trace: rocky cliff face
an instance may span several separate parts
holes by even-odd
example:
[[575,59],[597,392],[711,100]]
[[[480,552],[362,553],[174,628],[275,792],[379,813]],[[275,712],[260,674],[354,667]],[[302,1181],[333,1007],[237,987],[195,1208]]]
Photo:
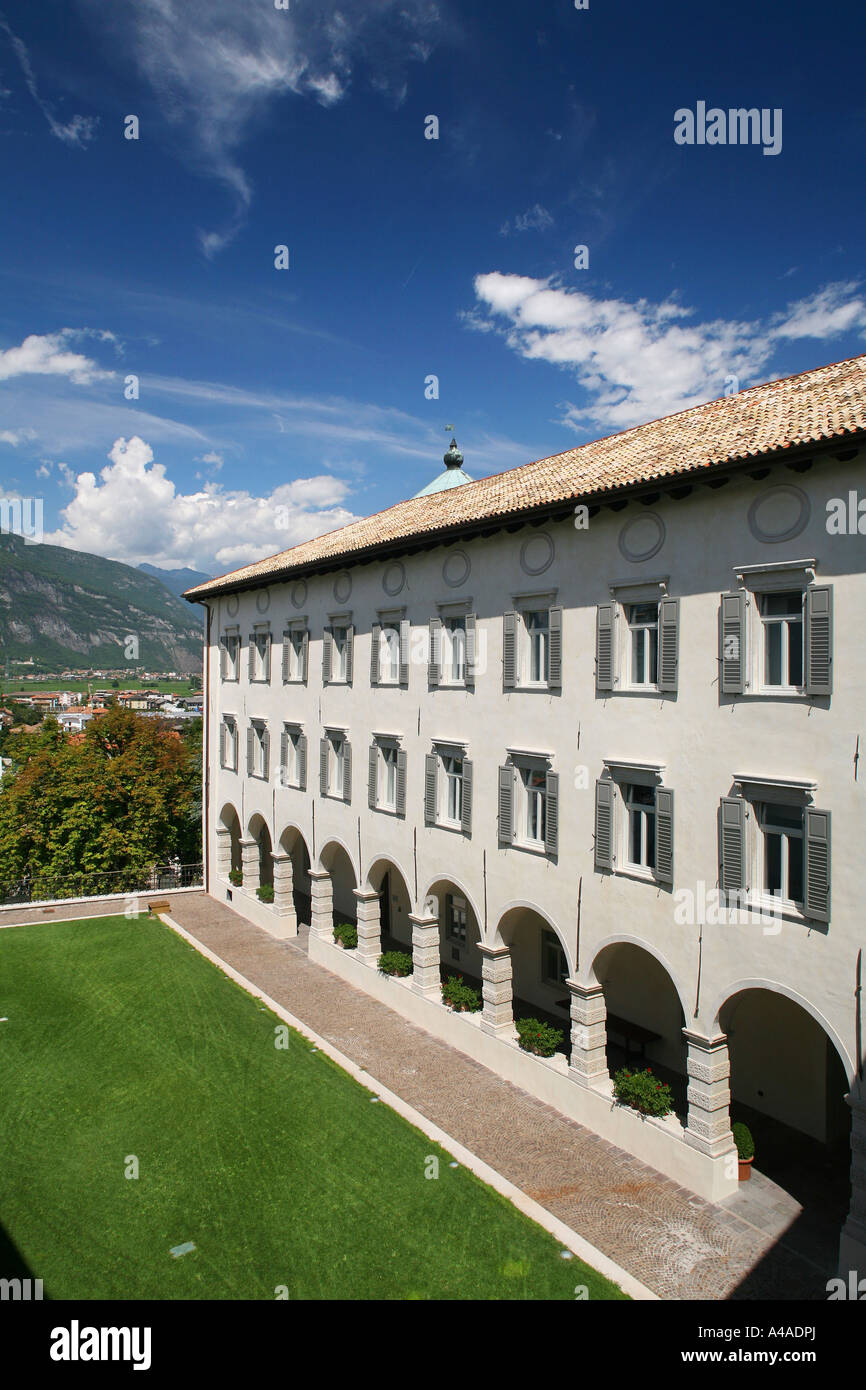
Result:
[[81,667],[170,669],[186,672],[200,671],[202,660],[202,627],[200,612],[170,592],[162,582],[140,570],[96,556],[48,545],[27,545],[19,536],[0,534],[0,662],[33,658],[36,668]]

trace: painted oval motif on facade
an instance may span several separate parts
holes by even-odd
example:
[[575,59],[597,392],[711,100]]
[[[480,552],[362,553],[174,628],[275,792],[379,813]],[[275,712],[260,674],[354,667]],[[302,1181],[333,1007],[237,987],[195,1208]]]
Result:
[[653,511],[634,516],[622,526],[617,543],[621,554],[632,563],[640,563],[653,557],[661,548],[665,541],[666,533],[664,522]]
[[766,489],[751,503],[748,513],[748,523],[750,531],[755,538],[768,543],[776,543],[794,538],[804,530],[810,518],[811,508],[808,496],[803,490],[791,484],[780,484]]
[[444,560],[442,568],[442,575],[445,582],[449,587],[458,587],[466,581],[471,569],[471,560],[464,550],[454,550]]
[[520,566],[526,574],[532,576],[539,575],[548,569],[554,558],[555,550],[553,539],[546,531],[529,537],[522,544],[520,554]]

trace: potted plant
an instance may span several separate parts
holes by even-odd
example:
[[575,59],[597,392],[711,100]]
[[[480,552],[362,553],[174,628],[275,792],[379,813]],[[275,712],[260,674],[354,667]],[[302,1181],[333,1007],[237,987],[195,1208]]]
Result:
[[411,954],[398,951],[389,951],[380,955],[378,962],[379,971],[391,976],[407,977],[413,973],[413,959]]
[[241,869],[232,869],[229,874],[229,879],[232,884],[237,887],[241,886],[243,881],[243,874]]
[[478,1012],[482,1007],[482,1002],[478,991],[465,984],[461,975],[452,975],[442,983],[442,1001],[456,1012]]
[[670,1086],[657,1080],[648,1066],[644,1071],[634,1072],[625,1067],[617,1071],[614,1077],[614,1094],[616,1099],[643,1114],[661,1118],[670,1113],[673,1108]]
[[516,1026],[519,1044],[521,1049],[543,1057],[552,1057],[563,1040],[563,1032],[534,1017],[517,1019]]
[[358,936],[356,927],[348,923],[341,923],[334,927],[333,934],[336,943],[343,948],[348,950],[355,949],[358,944]]
[[274,888],[272,884],[262,884],[257,887],[256,892],[259,899],[264,903],[273,903],[274,899]]
[[754,1157],[754,1141],[748,1126],[741,1122],[733,1123],[732,1130],[733,1136],[738,1156],[738,1175],[739,1181],[748,1181],[751,1176],[751,1167]]

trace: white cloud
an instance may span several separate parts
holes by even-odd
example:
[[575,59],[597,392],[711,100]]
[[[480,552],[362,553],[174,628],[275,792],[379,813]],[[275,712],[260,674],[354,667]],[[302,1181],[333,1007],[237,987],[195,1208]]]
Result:
[[110,463],[97,475],[89,471],[74,475],[75,495],[61,514],[62,525],[54,534],[46,534],[45,542],[103,555],[135,565],[145,561],[169,567],[188,566],[215,573],[228,571],[349,523],[356,516],[343,505],[349,489],[344,481],[327,475],[282,484],[266,496],[256,496],[245,490],[227,489],[213,482],[190,494],[180,494],[146,441],[137,437],[116,440],[108,456]]
[[507,220],[500,229],[500,234],[506,236],[513,232],[522,232],[530,230],[545,231],[554,225],[554,218],[546,208],[537,203],[525,212],[516,216],[513,221]]
[[339,8],[302,3],[278,11],[270,0],[138,0],[135,5],[105,7],[105,0],[81,0],[98,27],[113,26],[118,43],[128,50],[155,92],[164,115],[186,142],[186,153],[231,192],[234,213],[224,228],[199,231],[202,250],[211,258],[236,236],[253,195],[239,153],[253,126],[273,99],[288,95],[311,97],[327,108],[346,98],[358,67],[373,75],[378,90],[401,95],[407,61],[424,62],[431,51],[430,38],[442,25],[437,5],[430,0],[343,0]]
[[543,280],[494,272],[475,277],[476,307],[462,317],[469,327],[500,333],[511,349],[526,359],[544,361],[573,371],[589,399],[586,404],[563,403],[562,423],[581,430],[588,424],[619,429],[681,410],[724,394],[726,378],[733,376],[746,386],[771,359],[780,340],[808,337],[826,338],[866,327],[866,306],[851,284],[832,285],[790,307],[767,323],[718,319],[697,323],[694,312],[671,298],[659,303],[594,298],[591,294],[563,287],[553,276]]
[[[55,116],[52,107],[40,95],[28,50],[23,42],[12,30],[5,19],[0,14],[0,30],[6,34],[21,68],[28,91],[44,116],[54,136],[69,145],[82,147],[95,137],[99,118],[75,114],[66,122],[59,121]],[[10,95],[7,91],[2,95]]]
[[32,440],[36,438],[36,432],[31,429],[27,428],[18,430],[0,430],[0,443],[4,443],[16,447],[23,442]]
[[0,381],[27,375],[48,375],[65,377],[75,385],[89,385],[96,381],[111,378],[115,373],[101,369],[94,360],[69,349],[68,344],[75,337],[81,335],[72,330],[64,329],[56,333],[41,335],[32,334],[26,337],[20,345],[0,352]]

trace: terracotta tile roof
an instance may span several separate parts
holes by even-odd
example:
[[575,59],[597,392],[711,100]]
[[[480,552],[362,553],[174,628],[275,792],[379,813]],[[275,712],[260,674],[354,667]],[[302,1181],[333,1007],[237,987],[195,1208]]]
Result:
[[814,443],[866,430],[866,354],[858,357],[748,389],[540,460],[431,496],[417,497],[186,591],[185,597],[193,602],[218,593],[282,579],[317,566],[360,557],[398,542],[413,540],[559,503],[585,501],[633,486]]

